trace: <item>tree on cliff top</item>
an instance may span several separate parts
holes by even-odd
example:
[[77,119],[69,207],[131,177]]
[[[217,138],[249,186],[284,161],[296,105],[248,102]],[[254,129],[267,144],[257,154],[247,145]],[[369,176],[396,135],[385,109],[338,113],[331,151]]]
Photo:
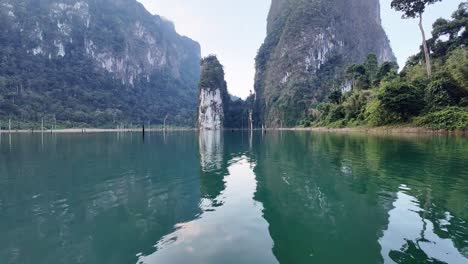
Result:
[[225,76],[223,65],[219,61],[215,55],[210,55],[202,59],[201,64],[201,71],[202,69],[199,87],[205,89],[221,89],[227,92],[227,85],[224,78]]
[[402,18],[406,19],[409,18],[419,18],[419,27],[421,31],[423,40],[423,48],[425,56],[426,67],[428,76],[432,76],[432,70],[430,56],[429,51],[427,45],[425,32],[422,23],[422,14],[424,13],[426,6],[430,5],[443,0],[393,0],[391,3],[391,7],[396,10],[403,12]]

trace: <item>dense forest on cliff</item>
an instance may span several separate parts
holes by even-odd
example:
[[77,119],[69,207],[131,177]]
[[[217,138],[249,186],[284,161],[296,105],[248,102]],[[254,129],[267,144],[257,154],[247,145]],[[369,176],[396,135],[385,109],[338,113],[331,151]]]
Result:
[[326,101],[330,91],[344,86],[344,73],[347,67],[354,63],[361,63],[370,52],[376,54],[379,62],[395,60],[389,41],[381,24],[379,0],[331,0],[327,1],[313,0],[308,1],[294,0],[289,1],[279,0],[273,0],[268,19],[268,25],[267,36],[256,57],[256,70],[255,85],[256,101],[255,122],[257,127],[265,126],[270,128],[296,126],[307,114],[308,109],[315,104]]
[[[431,38],[427,40],[433,71],[431,75],[426,74],[424,50],[409,59],[401,71],[397,65],[387,37],[381,25],[379,0],[333,0],[327,1],[273,0],[268,20],[267,36],[256,57],[255,94],[251,94],[246,101],[226,99],[223,105],[224,128],[247,128],[252,110],[255,127],[328,126],[333,127],[408,125],[435,128],[463,129],[468,127],[468,34],[466,30],[468,22],[468,4],[463,2],[450,20],[440,19],[434,23]],[[159,125],[165,122],[177,126],[195,126],[197,114],[197,84],[200,79],[200,47],[198,43],[177,34],[172,23],[157,15],[153,16],[134,0],[42,0],[0,0],[0,128],[24,129],[39,128],[43,120],[46,127],[104,127],[113,128],[125,125]],[[211,75],[203,77],[199,85],[211,86],[221,81]],[[222,97],[229,98],[225,85]],[[217,77],[224,79],[224,72]]]
[[419,126],[437,129],[468,129],[468,33],[466,29],[468,22],[468,3],[462,3],[452,16],[452,20],[439,19],[433,24],[432,37],[427,41],[431,56],[433,72],[429,78],[426,72],[423,51],[409,58],[404,68],[398,73],[398,66],[392,62],[385,62],[379,66],[375,54],[370,54],[364,63],[350,66],[346,72],[346,79],[352,83],[352,90],[344,92],[340,89],[336,89],[329,94],[329,102],[319,103],[310,108],[307,116],[300,124],[305,127],[312,126],[342,127],[365,126],[406,125]]
[[0,0],[0,122],[4,130],[11,119],[12,129],[39,128],[43,119],[48,129],[56,123],[59,128],[85,126],[114,128],[123,124],[162,124],[166,116],[170,125],[193,126],[197,102],[196,98],[199,75],[200,46],[195,41],[177,34],[172,23],[159,16],[150,14],[137,0]]
[[201,64],[201,73],[199,85],[199,107],[197,128],[212,130],[223,128],[228,129],[242,129],[248,127],[249,115],[249,111],[252,107],[254,98],[252,94],[245,100],[233,96],[228,93],[225,77],[224,67],[215,55],[210,55],[202,59]]

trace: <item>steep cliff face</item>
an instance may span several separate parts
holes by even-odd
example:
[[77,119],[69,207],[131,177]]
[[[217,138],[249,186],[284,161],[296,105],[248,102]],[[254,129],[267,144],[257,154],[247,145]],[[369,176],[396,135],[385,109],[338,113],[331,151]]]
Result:
[[[198,43],[177,34],[172,23],[147,12],[144,7],[135,0],[0,0],[0,38],[2,45],[0,52],[2,59],[0,66],[0,100],[4,100],[11,107],[0,109],[0,115],[20,116],[25,119],[36,119],[37,115],[46,116],[54,115],[58,120],[69,120],[73,122],[104,124],[120,122],[146,122],[159,123],[168,113],[177,124],[193,124],[192,118],[196,109],[196,86],[199,76],[200,47]],[[35,109],[24,108],[25,104],[34,105]]]
[[221,97],[221,91],[218,89],[201,89],[200,92],[199,118],[199,128],[203,130],[219,130],[223,128],[224,115],[223,106],[223,101]]
[[303,117],[310,106],[323,101],[331,90],[344,86],[345,82],[343,77],[345,68],[354,63],[362,63],[369,53],[375,53],[378,57],[380,62],[396,60],[394,56],[385,33],[381,25],[379,0],[273,0],[268,19],[267,37],[256,58],[256,72],[255,88],[257,100],[256,109],[258,124],[265,124],[271,127],[296,125],[299,120]]
[[223,67],[215,56],[210,56],[203,59],[201,63],[201,78],[199,86],[200,89],[199,94],[198,127],[201,130],[219,130],[224,128],[225,122],[225,118],[230,100],[230,97],[227,90],[227,85],[224,79],[224,72]]

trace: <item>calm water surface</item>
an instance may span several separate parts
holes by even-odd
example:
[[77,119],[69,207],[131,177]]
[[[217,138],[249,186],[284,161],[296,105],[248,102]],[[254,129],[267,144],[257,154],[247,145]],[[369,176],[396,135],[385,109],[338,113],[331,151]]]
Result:
[[166,134],[156,133],[146,134],[144,141],[138,133],[13,135],[2,134],[0,138],[0,263],[42,264],[73,263],[99,264],[209,263],[357,263],[445,263],[468,264],[468,139],[459,137],[376,137],[364,135],[325,134],[306,132],[277,132],[268,134],[235,132],[215,133],[175,132]]

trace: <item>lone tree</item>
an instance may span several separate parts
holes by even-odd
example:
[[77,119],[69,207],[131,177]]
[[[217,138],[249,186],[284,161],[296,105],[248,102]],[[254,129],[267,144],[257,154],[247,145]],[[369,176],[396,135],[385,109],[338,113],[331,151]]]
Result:
[[413,18],[419,18],[419,27],[421,31],[423,40],[423,48],[424,52],[427,71],[428,76],[432,76],[432,70],[429,51],[427,46],[426,37],[422,22],[423,18],[421,17],[424,12],[426,7],[427,6],[443,0],[392,0],[391,7],[395,10],[403,12],[402,19]]

